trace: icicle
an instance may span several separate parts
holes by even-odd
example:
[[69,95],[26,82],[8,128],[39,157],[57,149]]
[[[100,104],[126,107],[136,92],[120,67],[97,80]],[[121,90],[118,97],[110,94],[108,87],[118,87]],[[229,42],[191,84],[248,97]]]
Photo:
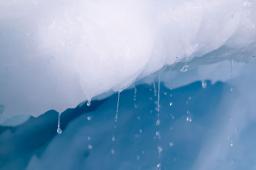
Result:
[[207,86],[207,82],[204,80],[201,81],[202,88],[206,88]]
[[87,107],[90,107],[91,103],[91,100],[88,100],[87,103]]
[[62,134],[62,130],[60,126],[60,119],[61,113],[58,113],[58,119],[57,132],[58,134]]
[[118,92],[117,98],[116,111],[115,118],[115,122],[119,121],[118,120],[119,108],[120,96],[120,92]]

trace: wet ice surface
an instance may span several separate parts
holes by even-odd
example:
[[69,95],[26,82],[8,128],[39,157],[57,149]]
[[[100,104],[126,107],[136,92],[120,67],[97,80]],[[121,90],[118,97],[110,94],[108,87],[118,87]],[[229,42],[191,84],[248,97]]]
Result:
[[[230,85],[218,82],[214,84],[206,80],[207,87],[201,87],[203,82],[199,81],[186,86],[171,90],[167,89],[161,84],[159,107],[158,103],[158,96],[154,94],[154,85],[146,85],[136,86],[136,96],[133,89],[127,90],[120,93],[118,112],[118,121],[115,122],[117,99],[117,93],[102,101],[92,101],[91,106],[81,105],[74,109],[69,109],[61,114],[60,124],[62,131],[62,135],[57,135],[56,130],[58,126],[58,112],[50,111],[35,119],[31,119],[24,124],[14,128],[0,127],[0,170],[46,170],[60,170],[93,169],[120,169],[124,170],[139,169],[158,169],[203,170],[219,169],[223,170],[236,169],[252,169],[256,166],[254,150],[255,137],[254,133],[256,126],[252,120],[245,124],[246,117],[243,109],[235,108],[237,92],[235,88],[230,92]],[[158,116],[158,107],[160,111]],[[225,105],[230,107],[223,107]]]

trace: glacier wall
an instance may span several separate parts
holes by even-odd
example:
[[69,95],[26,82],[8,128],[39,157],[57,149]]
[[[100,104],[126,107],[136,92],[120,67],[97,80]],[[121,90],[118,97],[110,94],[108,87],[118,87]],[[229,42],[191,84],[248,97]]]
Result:
[[256,3],[252,0],[213,0],[171,1],[163,0],[159,1],[147,0],[137,1],[133,0],[125,1],[112,0],[108,1],[80,0],[75,1],[59,0],[54,1],[32,0],[9,1],[0,1],[0,94],[0,103],[4,114],[29,114],[34,115],[42,113],[50,108],[56,109],[61,111],[68,107],[74,106],[83,101],[92,99],[112,92],[121,91],[131,86],[135,83],[149,83],[155,80],[156,73],[160,72],[162,80],[166,82],[167,87],[177,87],[193,81],[190,76],[183,76],[184,66],[189,67],[186,71],[194,67],[202,70],[197,72],[198,79],[228,80],[229,71],[218,71],[219,66],[225,70],[224,62],[233,60],[241,65],[248,62],[255,54],[254,49],[255,45]]

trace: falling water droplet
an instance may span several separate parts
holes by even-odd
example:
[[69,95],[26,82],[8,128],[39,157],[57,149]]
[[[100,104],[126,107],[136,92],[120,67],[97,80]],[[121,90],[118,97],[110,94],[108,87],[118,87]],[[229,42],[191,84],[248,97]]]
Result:
[[169,142],[169,147],[173,147],[174,145],[174,143],[173,142]]
[[57,129],[57,133],[60,134],[62,134],[62,130],[59,126]]
[[92,117],[91,116],[87,116],[87,120],[90,121],[92,120]]
[[113,149],[111,149],[111,154],[114,155],[115,154],[115,150]]
[[115,118],[115,122],[119,121],[118,120],[119,109],[120,97],[120,92],[118,92],[117,97],[116,111]]
[[155,134],[156,138],[158,138],[159,140],[160,136],[160,132],[158,131],[157,130]]
[[169,105],[170,105],[170,108],[173,104],[171,101]]
[[112,142],[115,142],[116,140],[115,136],[111,136],[113,137],[111,138]]
[[90,150],[94,149],[93,148],[93,147],[90,143],[88,146],[89,151]]
[[89,137],[88,135],[87,140],[90,141],[91,139],[90,135]]
[[204,88],[204,90],[207,86],[207,82],[203,80],[204,81],[201,81],[202,88]]
[[187,72],[189,68],[189,65],[185,65],[179,70],[182,72]]
[[136,158],[139,162],[140,159],[140,156],[138,155],[137,154]]
[[159,162],[156,166],[157,170],[160,170],[161,168],[161,164]]
[[233,92],[233,88],[231,86],[230,91],[231,92]]
[[58,119],[57,132],[58,134],[62,134],[62,130],[60,126],[60,121],[61,113],[58,113]]
[[133,100],[136,101],[137,95],[137,89],[138,88],[134,87],[134,93]]
[[158,120],[157,118],[156,125],[156,126],[160,126],[160,122],[161,123],[159,118]]
[[190,123],[192,122],[192,118],[189,114],[186,118],[186,120],[189,124]]
[[137,103],[136,105],[137,97],[137,89],[138,88],[134,87],[134,94],[133,98],[134,104],[134,108],[137,108]]
[[158,154],[161,154],[163,150],[164,149],[160,146],[157,147]]

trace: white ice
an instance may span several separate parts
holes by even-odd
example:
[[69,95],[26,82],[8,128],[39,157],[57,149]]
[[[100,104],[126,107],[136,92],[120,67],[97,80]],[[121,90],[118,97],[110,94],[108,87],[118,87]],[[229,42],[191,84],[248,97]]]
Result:
[[[167,81],[167,85],[171,87],[180,85],[192,81],[193,77],[189,76],[184,78],[183,73],[179,71],[183,65],[188,64],[188,70],[192,67],[199,67],[203,69],[210,65],[208,72],[202,71],[200,78],[217,80],[223,78],[223,72],[215,72],[219,65],[233,57],[239,63],[246,63],[249,56],[244,54],[254,54],[256,31],[256,2],[252,0],[192,0],[188,1],[182,0],[162,0],[158,1],[148,0],[125,0],[121,1],[115,0],[104,1],[100,0],[78,0],[74,1],[60,0],[51,1],[47,0],[1,0],[0,6],[0,104],[4,106],[4,114],[25,114],[38,115],[50,109],[62,110],[75,105],[85,100],[89,100],[111,91],[121,91],[134,83],[147,77],[167,66],[172,68],[163,71],[162,79]],[[232,55],[238,50],[241,55]]]

